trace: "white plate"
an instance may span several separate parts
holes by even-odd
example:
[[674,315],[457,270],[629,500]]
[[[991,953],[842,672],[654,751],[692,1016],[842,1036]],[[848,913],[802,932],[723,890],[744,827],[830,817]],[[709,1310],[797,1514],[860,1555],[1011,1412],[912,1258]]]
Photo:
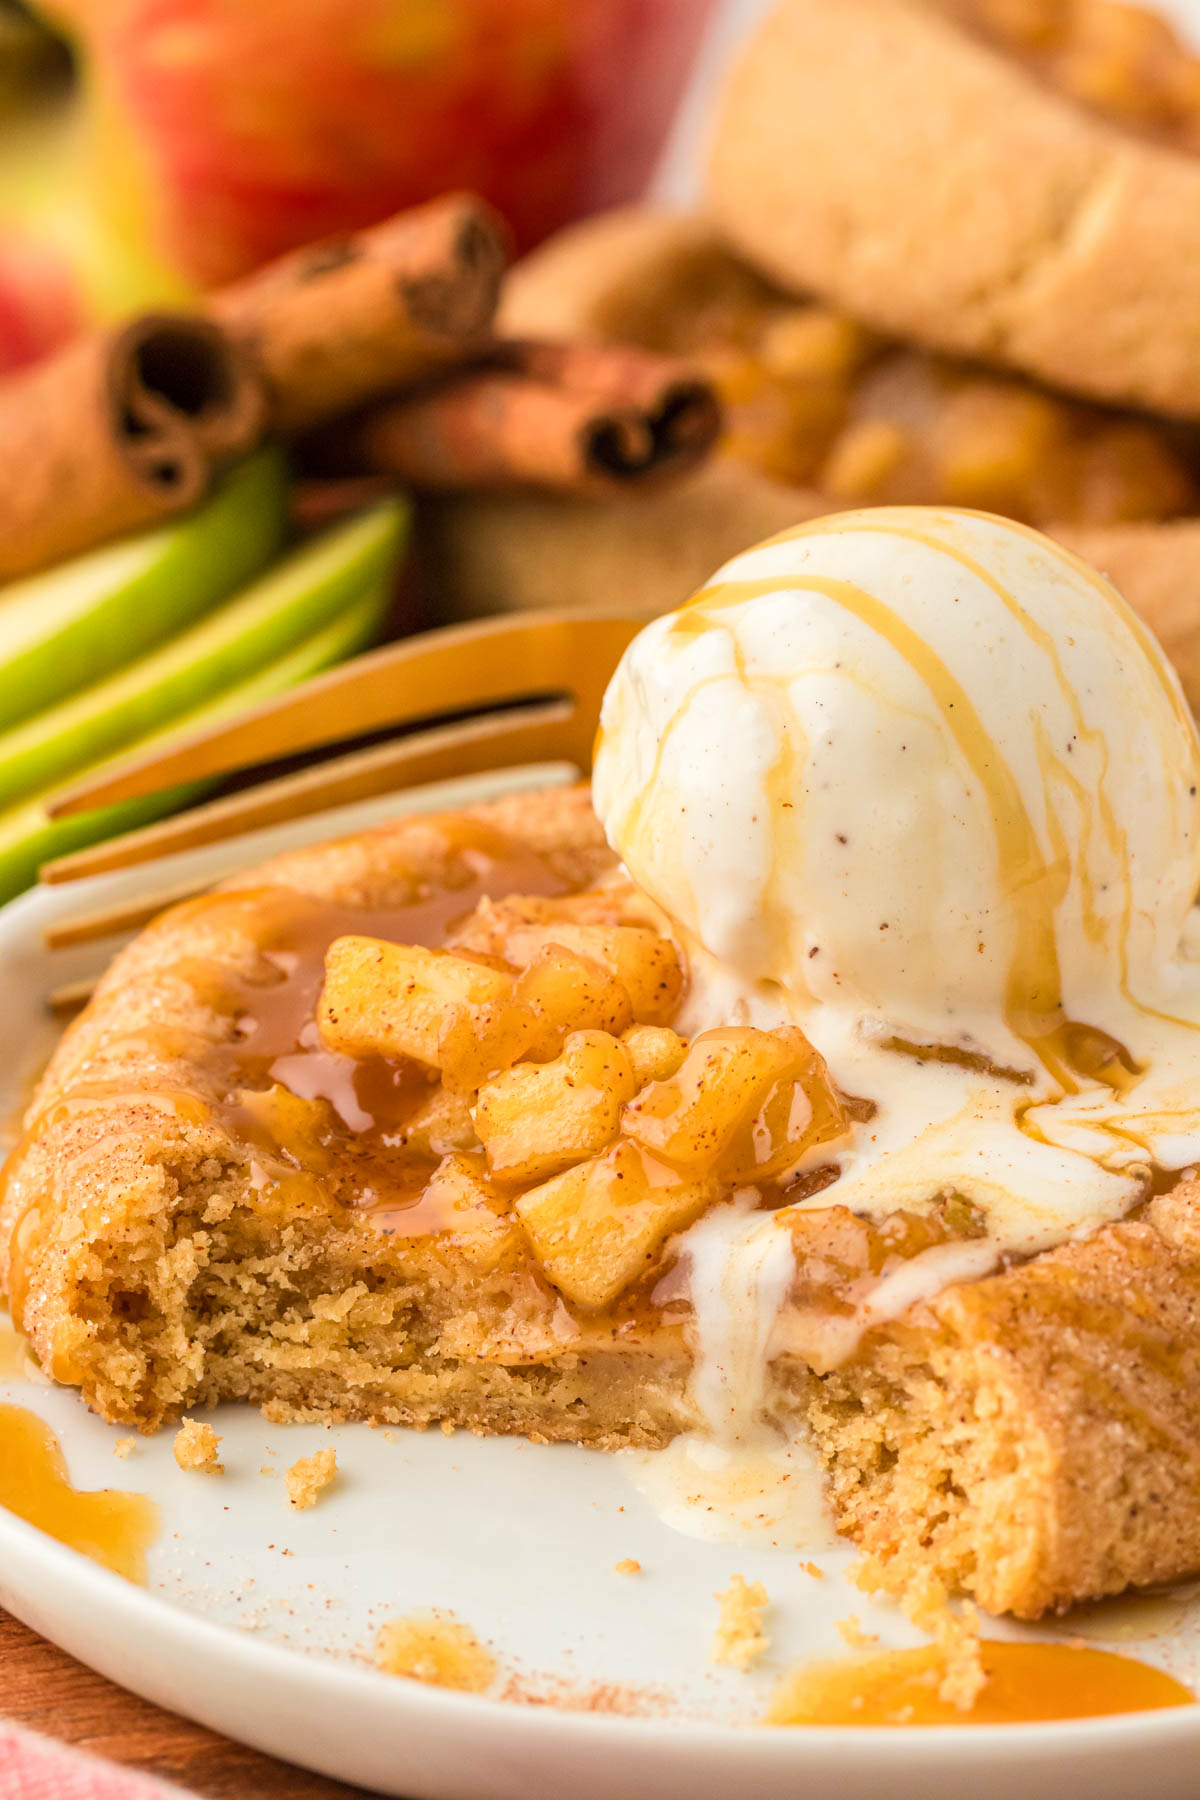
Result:
[[[116,1578],[0,1509],[0,1604],[65,1649],[131,1690],[254,1746],[341,1779],[412,1800],[525,1800],[570,1788],[572,1800],[686,1800],[787,1800],[837,1791],[840,1800],[917,1800],[1058,1796],[1069,1787],[1100,1800],[1146,1791],[1166,1800],[1195,1795],[1200,1708],[1060,1725],[857,1731],[834,1729],[751,1730],[783,1668],[804,1656],[842,1653],[835,1622],[852,1611],[888,1644],[914,1641],[904,1624],[848,1587],[844,1550],[815,1551],[827,1579],[805,1575],[795,1546],[702,1541],[667,1528],[631,1483],[628,1458],[506,1440],[335,1427],[270,1426],[246,1409],[228,1407],[213,1415],[228,1473],[216,1479],[178,1471],[168,1431],[114,1462],[115,1431],[90,1415],[66,1389],[0,1381],[0,1398],[31,1406],[57,1431],[77,1487],[126,1487],[153,1495],[163,1516],[145,1591]],[[135,873],[26,896],[0,915],[0,981],[6,1036],[0,1118],[10,1115],[49,1040],[41,1001],[49,987],[87,972],[90,950],[49,958],[39,935],[53,917],[136,890],[146,878]],[[382,1619],[424,1607],[451,1608],[495,1648],[510,1701],[459,1696],[377,1674],[365,1659]],[[735,1572],[763,1580],[772,1599],[770,1658],[748,1676],[706,1663],[716,1612],[712,1596]],[[311,1512],[289,1511],[280,1473],[292,1460],[333,1442],[342,1476]],[[1195,1682],[1200,1675],[1200,1621],[1186,1617],[1173,1632],[1121,1647]],[[377,802],[261,836],[254,852],[355,828],[396,810],[396,801]],[[154,882],[223,873],[229,852],[196,852],[154,872]],[[422,808],[482,796],[480,783],[454,784],[407,799]],[[616,1574],[615,1563],[633,1557],[641,1575]],[[546,776],[508,775],[506,787]]]

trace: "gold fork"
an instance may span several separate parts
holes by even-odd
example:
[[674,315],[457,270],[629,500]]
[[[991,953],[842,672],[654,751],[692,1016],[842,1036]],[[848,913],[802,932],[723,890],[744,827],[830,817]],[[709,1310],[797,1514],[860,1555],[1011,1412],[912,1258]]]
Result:
[[[41,871],[43,882],[60,883],[127,868],[405,787],[529,763],[565,762],[588,774],[601,699],[618,659],[647,616],[566,609],[486,620],[440,629],[364,654],[236,718],[153,752],[132,753],[62,790],[47,808],[57,818],[201,779],[225,776],[386,728],[406,728],[406,736],[266,780],[49,863]],[[159,888],[126,902],[62,918],[44,933],[48,948],[66,948],[136,928],[202,886]],[[86,997],[86,982],[52,995],[52,1004],[62,1011]]]

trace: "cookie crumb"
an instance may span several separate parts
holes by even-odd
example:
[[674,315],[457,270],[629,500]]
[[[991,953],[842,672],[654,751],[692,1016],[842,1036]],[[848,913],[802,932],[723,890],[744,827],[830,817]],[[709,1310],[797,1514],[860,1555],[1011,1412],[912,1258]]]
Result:
[[912,1572],[904,1582],[896,1583],[892,1572],[872,1557],[864,1557],[852,1572],[856,1585],[865,1593],[889,1592],[899,1598],[902,1610],[915,1625],[932,1638],[944,1659],[938,1691],[940,1698],[964,1711],[969,1710],[988,1679],[983,1669],[979,1613],[968,1600],[953,1606],[943,1582],[930,1571]]
[[285,1481],[289,1503],[294,1509],[303,1510],[314,1505],[320,1493],[335,1479],[337,1472],[336,1452],[329,1447],[296,1462],[286,1470]]
[[454,1437],[456,1428],[451,1420],[443,1418],[440,1422],[440,1429],[443,1436],[450,1437]]
[[825,1571],[818,1565],[811,1561],[801,1562],[801,1570],[811,1578],[819,1580],[824,1579]]
[[770,1639],[763,1626],[762,1615],[769,1603],[767,1593],[761,1581],[747,1584],[741,1574],[734,1574],[728,1590],[714,1594],[720,1605],[719,1619],[710,1654],[710,1661],[730,1664],[745,1671],[768,1650]]
[[278,1471],[275,1465],[267,1463],[260,1465],[259,1470],[260,1475],[271,1477],[277,1476]]
[[615,1565],[615,1572],[626,1575],[638,1574],[642,1572],[642,1565],[634,1558],[625,1558],[618,1561]]
[[497,1662],[469,1626],[457,1620],[452,1613],[422,1611],[385,1622],[378,1633],[374,1654],[375,1666],[383,1672],[412,1679],[431,1685],[473,1693],[483,1693],[492,1683],[497,1673]]
[[136,1438],[129,1436],[124,1436],[115,1441],[113,1445],[113,1455],[122,1460],[128,1458],[136,1446]]
[[215,1474],[224,1474],[224,1465],[218,1460],[219,1436],[210,1425],[185,1417],[174,1439],[173,1450],[175,1461],[181,1470]]
[[879,1642],[878,1635],[863,1631],[859,1617],[852,1613],[835,1622],[836,1628],[844,1643],[851,1649],[863,1650]]

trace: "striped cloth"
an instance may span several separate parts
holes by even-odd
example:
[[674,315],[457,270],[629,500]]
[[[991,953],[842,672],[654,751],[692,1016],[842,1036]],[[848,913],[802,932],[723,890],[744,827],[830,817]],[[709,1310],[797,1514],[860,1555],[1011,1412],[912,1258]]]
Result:
[[0,1800],[187,1800],[180,1789],[63,1746],[54,1741],[0,1721]]

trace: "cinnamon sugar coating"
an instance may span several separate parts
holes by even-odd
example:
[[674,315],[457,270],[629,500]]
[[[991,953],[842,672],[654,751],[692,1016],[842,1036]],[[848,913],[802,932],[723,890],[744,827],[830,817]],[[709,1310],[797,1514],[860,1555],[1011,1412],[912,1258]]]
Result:
[[1200,1183],[1192,1178],[1149,1204],[1141,1218],[1116,1224],[975,1284],[951,1288],[867,1341],[855,1363],[824,1378],[808,1413],[827,1467],[838,1524],[868,1552],[875,1586],[900,1594],[931,1567],[949,1590],[970,1593],[987,1611],[1031,1618],[1134,1585],[1177,1579],[1200,1566],[1200,1467],[1194,1449],[1200,1427]]

